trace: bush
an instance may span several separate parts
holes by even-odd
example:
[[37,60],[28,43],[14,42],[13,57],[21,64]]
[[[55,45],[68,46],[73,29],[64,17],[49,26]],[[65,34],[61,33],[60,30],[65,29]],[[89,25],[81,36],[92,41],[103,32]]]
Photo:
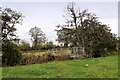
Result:
[[31,50],[30,44],[26,41],[24,40],[22,40],[19,46],[22,51],[27,51]]
[[7,42],[9,41],[5,42],[2,44],[2,52],[3,56],[2,54],[2,60],[3,66],[14,66],[20,64],[21,60],[22,60],[22,56],[20,52],[20,50],[19,50],[17,45],[11,42]]
[[35,64],[48,62],[48,56],[41,56],[40,54],[36,54],[30,53],[32,54],[24,54],[23,56],[22,65]]

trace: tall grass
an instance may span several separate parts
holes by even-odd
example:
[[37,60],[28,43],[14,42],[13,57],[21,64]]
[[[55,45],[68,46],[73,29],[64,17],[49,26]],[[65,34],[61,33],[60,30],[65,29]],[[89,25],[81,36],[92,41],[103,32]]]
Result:
[[[23,58],[22,56],[22,62],[19,64],[17,65],[22,65],[35,64],[44,63],[52,61],[62,61],[76,59],[82,59],[91,58],[90,55],[79,53],[75,54],[77,53],[71,53],[73,52],[67,49],[63,49],[65,50],[59,49],[61,50],[54,50],[39,52],[37,50],[35,54],[34,50],[32,54],[32,52],[28,53],[22,53]],[[113,54],[116,55],[116,52],[112,52],[112,56]],[[111,53],[108,54],[111,55]]]
[[53,61],[61,61],[68,60],[77,59],[81,59],[88,58],[88,56],[87,55],[79,54],[75,55],[77,54],[72,54],[71,51],[67,50],[57,50],[55,51],[49,51],[43,54],[37,53],[39,52],[35,53],[24,53],[23,55],[23,59],[21,65],[33,64],[37,64],[42,63]]

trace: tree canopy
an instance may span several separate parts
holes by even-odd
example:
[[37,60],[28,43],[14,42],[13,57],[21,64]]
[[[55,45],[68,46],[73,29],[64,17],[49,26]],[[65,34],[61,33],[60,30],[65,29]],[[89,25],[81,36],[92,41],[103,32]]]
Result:
[[115,50],[116,48],[117,42],[116,44],[117,39],[116,41],[116,35],[111,33],[111,29],[105,24],[103,24],[100,22],[99,22],[98,18],[95,14],[87,12],[89,11],[87,10],[85,10],[81,11],[80,9],[76,9],[74,4],[72,3],[68,5],[67,4],[67,9],[68,15],[66,16],[70,16],[66,19],[66,21],[67,19],[66,24],[62,25],[58,25],[56,30],[57,32],[58,37],[57,41],[65,44],[64,45],[64,46],[68,46],[68,44],[71,46],[79,47],[83,47],[84,51],[84,53],[88,54],[94,57],[99,57],[104,54],[105,54],[106,51],[111,50]]
[[2,42],[2,61],[3,65],[12,66],[14,66],[21,63],[22,59],[22,56],[19,49],[17,45],[12,42],[13,41],[19,40],[17,37],[15,32],[17,29],[15,28],[16,24],[21,24],[22,22],[22,17],[23,17],[21,13],[18,12],[13,10],[10,8],[5,8],[5,9],[0,7],[0,26],[1,32],[0,34]]
[[33,43],[33,46],[41,45],[45,44],[46,39],[45,35],[41,29],[42,28],[39,28],[35,26],[35,27],[30,29],[29,31],[29,35],[31,35],[31,39]]
[[15,39],[16,37],[15,31],[16,31],[15,25],[17,24],[21,24],[23,20],[22,18],[22,16],[23,18],[22,13],[15,11],[10,8],[6,8],[4,9],[0,7],[0,20],[1,26],[0,24],[1,28],[0,26],[1,30],[1,32],[2,40],[1,38],[2,41],[11,40]]

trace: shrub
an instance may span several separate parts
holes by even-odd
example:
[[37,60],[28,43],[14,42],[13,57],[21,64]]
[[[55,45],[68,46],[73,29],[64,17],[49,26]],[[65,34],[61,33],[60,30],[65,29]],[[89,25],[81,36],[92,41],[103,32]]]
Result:
[[31,50],[30,44],[26,41],[24,40],[22,40],[19,46],[22,51],[27,51]]
[[48,56],[42,56],[39,54],[34,54],[30,53],[32,54],[24,54],[23,56],[22,65],[32,64],[36,64],[41,63],[48,62]]
[[8,42],[4,42],[2,45],[2,55],[3,53],[2,58],[2,62],[4,65],[5,66],[14,66],[20,64],[22,57],[21,52],[20,54],[20,50],[19,50],[17,45],[11,42],[7,41]]
[[[43,54],[37,53],[39,52],[35,53],[33,50],[32,53],[24,53],[23,56],[22,65],[35,64],[44,63],[54,61],[62,61],[76,59],[82,59],[89,58],[89,55],[85,54],[71,54],[71,51],[67,49],[62,50],[62,49],[58,50],[50,50],[46,52]],[[38,50],[36,51],[40,51],[42,50]]]

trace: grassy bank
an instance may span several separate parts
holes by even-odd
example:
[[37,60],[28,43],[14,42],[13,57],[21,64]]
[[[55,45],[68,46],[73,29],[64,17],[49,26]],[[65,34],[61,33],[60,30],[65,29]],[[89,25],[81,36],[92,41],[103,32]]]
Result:
[[58,77],[65,78],[74,78],[72,77],[79,78],[117,78],[118,76],[118,56],[111,56],[107,57],[95,58],[80,60],[74,60],[62,61],[48,62],[50,63],[37,64],[21,66],[9,67],[5,67],[1,70],[3,70],[2,77],[5,78],[54,78]]

